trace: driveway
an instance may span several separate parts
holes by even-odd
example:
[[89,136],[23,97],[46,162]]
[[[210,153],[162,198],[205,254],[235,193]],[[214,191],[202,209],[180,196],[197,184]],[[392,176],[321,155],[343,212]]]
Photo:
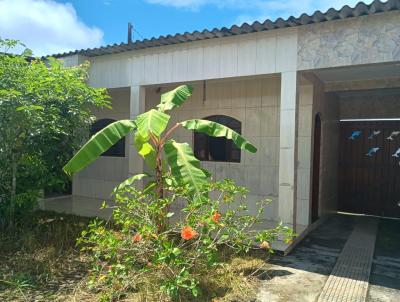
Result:
[[[356,223],[354,216],[344,215],[333,215],[312,232],[287,256],[274,256],[270,262],[271,266],[269,278],[265,280],[258,296],[258,302],[303,302],[316,302],[346,242],[353,230]],[[370,278],[370,285],[366,302],[400,301],[400,231],[400,221],[380,219],[373,265]]]
[[370,285],[367,300],[369,302],[389,302],[400,301],[400,221],[398,220],[381,219],[376,244],[374,257],[370,279]]

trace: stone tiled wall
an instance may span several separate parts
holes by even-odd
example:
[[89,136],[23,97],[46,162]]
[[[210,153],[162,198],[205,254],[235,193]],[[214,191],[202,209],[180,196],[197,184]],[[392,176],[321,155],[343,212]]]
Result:
[[[206,162],[202,162],[202,166],[207,169],[218,179],[230,178],[235,180],[237,184],[249,187],[248,204],[250,212],[255,213],[255,202],[263,198],[273,198],[273,203],[266,208],[265,219],[276,219],[278,210],[278,203],[279,145],[279,117],[280,95],[280,77],[259,77],[230,80],[207,81],[206,90],[206,99],[203,98],[203,82],[194,83],[194,95],[182,107],[173,112],[171,123],[192,118],[202,118],[212,115],[228,115],[242,122],[242,134],[258,148],[258,152],[254,154],[242,151],[240,163]],[[160,94],[156,92],[157,88],[153,86],[146,89],[146,109],[153,107],[159,102]],[[174,137],[178,141],[187,142],[193,146],[193,133],[180,128]],[[163,86],[161,93],[175,86]]]
[[325,93],[319,84],[304,81],[299,88],[298,141],[297,190],[297,214],[296,216],[297,224],[301,226],[307,226],[310,221],[310,212],[311,202],[313,145],[314,125],[315,116],[319,113],[321,117],[321,122],[320,175],[320,198],[319,211],[321,216],[336,210],[337,204],[337,174],[339,131],[339,104],[338,100],[334,94]]
[[[128,144],[126,139],[125,152],[125,157],[100,157],[89,166],[75,175],[73,181],[73,195],[94,198],[109,199],[112,189],[128,176]],[[93,112],[98,119],[107,118],[111,118],[116,120],[129,118],[129,106],[130,92],[128,88],[122,89],[110,89],[109,91],[112,98],[112,110],[106,109],[94,109]]]
[[400,12],[396,11],[390,13],[380,14],[338,21],[328,22],[315,25],[304,26],[299,30],[298,45],[298,70],[321,68],[382,62],[400,61]]
[[338,196],[337,191],[338,166],[339,144],[339,103],[336,95],[324,92],[320,87],[316,86],[314,91],[315,95],[314,100],[314,111],[315,115],[318,111],[321,115],[321,144],[320,179],[320,195],[319,213],[322,215],[329,213],[337,209],[337,200]]
[[299,88],[299,102],[298,125],[298,150],[297,181],[297,213],[296,218],[297,224],[307,226],[309,221],[310,203],[310,187],[311,165],[312,132],[313,122],[313,104],[314,88],[311,83],[307,85],[302,84]]
[[173,83],[202,80],[206,80],[270,74],[296,70],[297,52],[297,28],[286,28],[268,31],[199,41],[141,49],[115,54],[97,56],[89,58],[91,62],[89,84],[95,87],[124,87],[140,85],[149,85]]

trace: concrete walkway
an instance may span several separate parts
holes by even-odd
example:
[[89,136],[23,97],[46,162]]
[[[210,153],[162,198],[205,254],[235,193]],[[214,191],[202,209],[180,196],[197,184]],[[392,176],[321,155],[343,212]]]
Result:
[[367,295],[369,282],[369,278],[371,270],[378,224],[378,219],[369,217],[357,217],[355,227],[344,247],[319,297],[318,302],[365,302]]
[[[330,301],[342,301],[389,302],[400,301],[400,231],[400,221],[343,215],[335,215],[330,217],[322,224],[305,238],[288,256],[274,256],[270,262],[269,278],[264,281],[256,302],[315,302],[325,297],[324,290],[328,288],[332,289],[336,286],[332,279],[343,282],[335,289],[343,289],[342,294],[352,292],[358,294],[339,300],[326,300]],[[374,249],[375,239],[374,231],[377,235]],[[369,277],[369,283],[365,278]],[[362,300],[356,300],[359,296]],[[368,249],[359,249],[359,247]]]

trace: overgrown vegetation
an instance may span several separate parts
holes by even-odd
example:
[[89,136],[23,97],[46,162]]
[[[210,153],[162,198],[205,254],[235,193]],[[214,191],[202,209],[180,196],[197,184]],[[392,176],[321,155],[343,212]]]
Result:
[[87,137],[88,129],[94,118],[89,109],[93,107],[109,106],[109,101],[105,89],[93,89],[86,84],[88,64],[65,69],[60,61],[50,58],[46,60],[31,58],[31,53],[27,48],[17,55],[12,55],[8,52],[24,46],[16,40],[0,39],[0,191],[0,228],[4,230],[8,226],[19,223],[14,218],[24,216],[34,208],[37,200],[43,190],[49,192],[66,190],[69,183],[68,177],[62,173],[62,167]]
[[[282,226],[262,231],[255,231],[254,227],[259,223],[264,207],[269,201],[264,199],[258,203],[258,212],[254,215],[249,215],[245,195],[248,191],[244,188],[235,186],[233,181],[226,181],[209,183],[203,186],[198,196],[194,197],[189,190],[172,185],[164,188],[170,193],[160,200],[153,192],[145,193],[130,185],[119,188],[116,193],[117,204],[112,219],[119,231],[109,227],[101,221],[94,221],[79,241],[92,260],[93,270],[89,284],[91,288],[102,293],[102,301],[113,301],[136,291],[143,301],[165,301],[174,300],[189,301],[215,297],[217,293],[209,292],[209,283],[215,282],[214,276],[210,276],[210,272],[217,272],[216,277],[221,274],[226,274],[228,255],[244,255],[257,245],[257,249],[263,249],[265,259],[271,251],[270,243],[275,241],[279,235],[290,237],[290,230]],[[186,205],[181,209],[172,211],[172,207],[177,200]],[[158,220],[165,221],[170,218],[168,225],[160,232]],[[208,192],[213,192],[214,198],[208,198]]]
[[[110,106],[105,89],[95,89],[87,86],[87,64],[65,69],[60,62],[53,59],[43,60],[31,58],[28,49],[17,55],[8,55],[7,50],[19,45],[17,41],[0,39],[0,46],[6,49],[0,53],[0,179],[0,228],[7,231],[0,234],[0,300],[11,301],[219,301],[247,301],[252,297],[257,286],[257,277],[265,275],[265,260],[272,251],[270,244],[279,237],[289,240],[292,236],[291,230],[281,225],[267,230],[255,231],[268,199],[258,202],[258,212],[252,214],[247,210],[246,189],[237,186],[230,180],[215,183],[208,171],[202,169],[188,144],[176,142],[171,136],[179,127],[231,140],[238,148],[254,153],[257,148],[235,131],[215,122],[197,119],[183,121],[168,128],[170,116],[167,112],[182,105],[191,95],[192,87],[184,85],[162,95],[160,105],[132,119],[113,122],[93,136],[63,168],[67,173],[72,174],[84,168],[128,133],[134,135],[134,144],[150,172],[132,176],[118,186],[113,192],[116,203],[112,222],[97,219],[92,221],[80,217],[33,211],[40,192],[63,189],[68,178],[61,174],[61,167],[82,143],[94,118],[89,111],[92,106]],[[261,253],[262,259],[249,257],[256,250]],[[74,243],[79,236],[78,247]]]
[[[257,151],[256,147],[239,134],[228,127],[212,121],[195,119],[180,122],[167,129],[170,116],[166,112],[182,105],[191,96],[192,90],[191,86],[184,85],[162,95],[160,103],[157,107],[137,116],[135,120],[123,120],[112,123],[92,137],[63,169],[70,174],[76,172],[87,166],[119,140],[128,134],[133,133],[136,147],[151,173],[134,175],[117,187],[114,192],[117,203],[113,213],[113,221],[119,229],[109,228],[101,222],[94,221],[79,241],[91,257],[93,268],[89,285],[93,289],[102,293],[101,300],[110,301],[121,299],[133,292],[137,292],[141,301],[186,301],[210,298],[205,292],[216,295],[207,291],[207,279],[211,280],[210,271],[218,272],[225,269],[228,261],[222,256],[223,251],[233,255],[249,252],[255,244],[269,253],[271,244],[279,235],[289,240],[292,235],[290,229],[281,225],[271,229],[260,231],[254,231],[254,225],[259,222],[259,217],[268,201],[260,201],[257,214],[249,215],[245,198],[246,188],[237,187],[232,181],[216,182],[211,181],[209,172],[201,168],[200,163],[187,143],[178,143],[170,137],[180,127],[217,137],[230,138],[237,147],[253,153]],[[147,184],[142,191],[136,182],[147,179]],[[182,209],[171,211],[178,201],[184,205]]]
[[88,225],[90,219],[68,215],[37,211],[20,222],[19,227],[12,232],[0,233],[0,301],[70,301],[75,291],[79,290],[79,285],[85,278],[89,267],[88,262],[79,252],[76,248],[76,239],[79,235]]
[[[28,219],[20,226],[18,234],[0,234],[0,301],[11,302],[20,302],[35,301],[39,302],[56,301],[86,301],[90,302],[104,300],[113,290],[111,285],[103,285],[107,292],[97,291],[93,288],[89,289],[88,284],[93,282],[94,277],[99,271],[91,271],[91,256],[86,253],[82,253],[76,246],[75,241],[82,231],[86,230],[91,219],[69,215],[65,215],[38,211]],[[269,278],[268,273],[267,255],[265,249],[257,249],[245,254],[235,255],[227,250],[220,250],[218,254],[224,265],[212,268],[207,275],[203,274],[199,279],[200,287],[204,289],[199,297],[193,301],[206,302],[215,301],[224,302],[241,301],[246,302],[254,300],[258,288],[263,280]],[[142,292],[125,290],[125,294],[120,296],[119,301],[163,301],[153,296],[161,293],[157,288],[154,292],[153,275],[149,274],[147,279],[143,279]],[[116,237],[125,237],[122,231],[107,224],[108,231],[113,230]],[[129,276],[124,274],[123,278],[127,281]]]

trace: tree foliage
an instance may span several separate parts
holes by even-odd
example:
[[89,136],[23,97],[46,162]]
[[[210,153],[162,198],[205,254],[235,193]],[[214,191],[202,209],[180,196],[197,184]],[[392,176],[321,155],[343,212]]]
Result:
[[[257,151],[256,147],[236,132],[229,128],[218,123],[204,120],[190,120],[181,122],[174,125],[167,130],[168,124],[171,116],[164,112],[180,106],[192,95],[192,87],[187,85],[182,85],[162,95],[160,103],[157,107],[137,116],[135,120],[129,121],[137,126],[130,129],[135,136],[135,145],[148,166],[155,171],[155,180],[157,184],[156,188],[159,198],[163,198],[163,189],[165,176],[172,177],[176,183],[184,186],[188,186],[193,193],[198,193],[202,184],[207,182],[209,174],[200,167],[200,161],[194,157],[193,152],[188,144],[179,143],[170,138],[173,133],[180,127],[195,131],[206,133],[207,135],[217,137],[225,137],[231,140],[241,149],[254,153]],[[117,131],[127,121],[117,121],[109,125],[106,129],[101,130],[97,136],[93,136],[88,142],[71,160],[63,169],[68,173],[74,173],[84,168],[100,155],[96,146],[101,146],[102,150],[111,147],[111,142],[116,142],[127,134],[126,133]],[[168,167],[162,161],[163,156],[165,157]],[[117,136],[110,137],[110,133],[117,134]],[[105,142],[101,142],[100,139],[106,137]],[[85,160],[81,160],[84,156]]]
[[[231,181],[211,182],[209,172],[201,168],[200,161],[195,157],[189,144],[177,142],[171,138],[173,134],[179,127],[203,133],[215,137],[224,137],[231,140],[237,147],[253,153],[257,151],[256,147],[238,133],[227,127],[215,122],[197,119],[184,121],[167,128],[171,116],[165,112],[184,104],[193,91],[190,86],[184,85],[162,95],[160,103],[157,107],[137,116],[133,121],[116,121],[91,138],[68,163],[63,169],[68,173],[74,173],[84,168],[105,150],[129,133],[134,136],[135,147],[153,173],[133,175],[113,190],[116,205],[113,209],[112,221],[118,228],[110,228],[108,224],[97,220],[90,225],[88,231],[84,231],[79,241],[88,252],[93,264],[93,268],[89,285],[102,293],[102,299],[107,301],[116,300],[130,292],[145,292],[145,300],[151,301],[150,295],[157,301],[197,301],[204,287],[201,283],[213,271],[224,268],[224,260],[221,256],[221,249],[227,248],[234,253],[247,252],[255,245],[270,252],[270,244],[280,236],[289,240],[292,236],[291,230],[280,224],[271,229],[256,231],[255,225],[259,222],[268,200],[262,200],[257,206],[257,213],[253,215],[249,214],[245,197],[247,190],[237,186]],[[142,190],[134,183],[146,177],[151,179],[148,185]],[[174,203],[179,201],[183,206],[173,213]]]
[[44,60],[30,57],[31,53],[28,49],[17,55],[7,52],[23,45],[17,41],[0,39],[0,180],[0,197],[3,204],[11,204],[11,213],[16,203],[23,203],[20,197],[29,192],[33,193],[32,200],[36,200],[36,193],[39,189],[54,190],[62,189],[66,182],[67,176],[61,172],[64,164],[81,145],[87,137],[87,131],[94,118],[89,110],[93,107],[110,105],[106,91],[89,87],[86,83],[88,75],[88,64],[70,68],[64,68],[62,62],[52,58]]
[[[227,263],[230,257],[246,253],[253,249],[262,252],[265,260],[272,251],[270,245],[280,237],[290,241],[293,235],[290,229],[278,223],[275,228],[263,229],[261,223],[264,210],[270,200],[261,200],[252,206],[256,211],[250,214],[248,210],[247,189],[236,186],[232,180],[217,182],[206,182],[199,187],[199,196],[194,196],[187,188],[173,184],[164,189],[169,192],[162,200],[152,192],[146,193],[135,188],[134,183],[146,175],[140,174],[119,186],[115,191],[116,206],[103,206],[113,208],[112,227],[110,223],[95,219],[77,240],[81,248],[85,251],[92,264],[92,268],[88,286],[101,294],[101,301],[119,301],[125,299],[135,301],[210,301],[210,293],[213,298],[220,298],[209,287],[210,283],[220,282],[229,273]],[[169,225],[160,234],[158,216],[163,220],[169,219]],[[179,211],[174,211],[173,205],[176,201],[182,202],[183,206]],[[255,273],[254,269],[246,273],[248,277]],[[219,284],[219,286],[229,288],[231,284]],[[207,197],[210,191],[214,192],[213,197]],[[244,281],[242,274],[240,281]]]

